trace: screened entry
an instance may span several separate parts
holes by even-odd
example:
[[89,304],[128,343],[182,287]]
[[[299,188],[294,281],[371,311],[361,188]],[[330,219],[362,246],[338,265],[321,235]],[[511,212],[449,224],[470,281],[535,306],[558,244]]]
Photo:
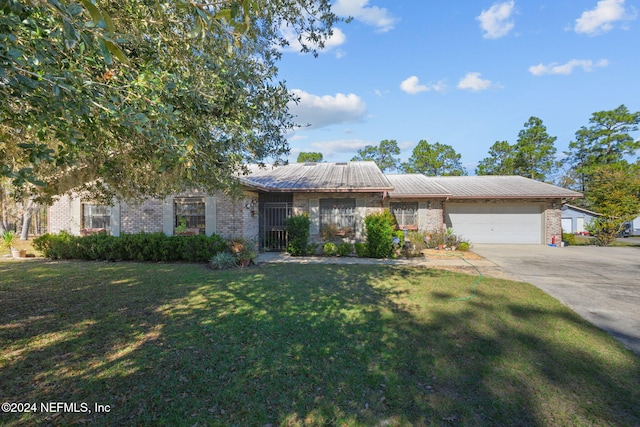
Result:
[[259,199],[261,248],[267,251],[282,251],[286,250],[288,240],[286,230],[286,219],[292,215],[293,205],[293,196],[290,194],[261,194]]

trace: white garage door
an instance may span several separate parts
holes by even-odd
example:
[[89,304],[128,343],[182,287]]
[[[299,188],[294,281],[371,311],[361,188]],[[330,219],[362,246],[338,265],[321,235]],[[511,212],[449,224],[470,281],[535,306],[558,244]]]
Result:
[[455,233],[469,240],[473,243],[508,243],[531,244],[541,244],[543,236],[542,206],[534,204],[495,204],[453,203],[449,202],[445,207],[447,225],[453,227]]

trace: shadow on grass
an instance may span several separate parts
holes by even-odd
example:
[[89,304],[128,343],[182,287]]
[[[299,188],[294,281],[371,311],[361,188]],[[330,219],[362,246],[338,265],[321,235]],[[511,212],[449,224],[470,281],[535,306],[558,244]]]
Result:
[[449,298],[465,296],[475,278],[432,270],[375,266],[277,265],[230,272],[213,272],[197,266],[158,264],[47,263],[12,269],[0,263],[2,312],[0,316],[0,335],[2,400],[12,402],[86,402],[91,410],[95,403],[110,405],[109,413],[0,414],[4,425],[90,423],[96,425],[555,425],[563,424],[634,425],[640,424],[640,362],[610,338],[531,286],[505,281],[485,280],[472,301],[452,302]]

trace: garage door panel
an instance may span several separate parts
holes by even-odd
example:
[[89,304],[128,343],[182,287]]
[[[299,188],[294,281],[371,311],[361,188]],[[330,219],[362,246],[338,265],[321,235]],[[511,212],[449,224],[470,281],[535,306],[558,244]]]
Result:
[[456,203],[451,203],[446,206],[446,217],[447,225],[452,227],[457,234],[469,240],[473,243],[515,243],[538,244],[542,243],[542,207],[537,204],[520,204],[488,205]]

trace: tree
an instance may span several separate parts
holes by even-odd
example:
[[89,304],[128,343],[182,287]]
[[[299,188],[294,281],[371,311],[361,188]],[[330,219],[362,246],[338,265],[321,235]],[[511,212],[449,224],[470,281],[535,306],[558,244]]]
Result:
[[229,189],[246,164],[279,158],[289,152],[284,133],[293,125],[286,105],[293,97],[277,76],[276,63],[280,56],[279,47],[287,43],[278,31],[286,25],[297,33],[304,52],[313,52],[323,47],[337,18],[331,11],[330,0],[223,0],[215,2],[156,2],[96,1],[17,0],[2,3],[0,26],[0,176],[9,177],[21,191],[46,196],[84,188],[98,198],[160,196],[195,186],[206,190]]
[[622,105],[613,110],[594,112],[589,122],[593,124],[589,127],[582,127],[576,132],[574,141],[570,142],[564,163],[570,165],[577,178],[577,188],[582,191],[588,191],[588,183],[591,171],[596,166],[606,164],[613,164],[623,160],[625,155],[634,155],[640,148],[640,141],[633,138],[630,133],[638,131],[640,122],[640,112],[630,113],[626,106]]
[[396,140],[382,140],[378,147],[369,145],[357,151],[357,155],[352,158],[351,161],[374,161],[383,172],[388,171],[392,171],[398,168],[399,164],[399,158],[395,157],[401,153]]
[[323,154],[319,152],[300,152],[297,159],[297,163],[314,162],[322,162],[323,160]]
[[608,245],[622,230],[625,223],[637,217],[640,212],[640,162],[633,164],[628,164],[625,160],[612,164],[594,165],[590,171],[590,182],[589,191],[585,194],[586,200],[591,209],[603,214],[603,217],[598,218],[591,226],[591,230],[596,236],[597,242],[603,245]]
[[467,175],[466,171],[460,162],[461,156],[451,146],[444,144],[436,143],[432,145],[425,140],[421,140],[413,150],[412,155],[406,163],[403,163],[402,168],[405,173],[418,173],[430,176],[458,176]]
[[491,147],[489,151],[489,156],[481,161],[478,165],[476,172],[477,175],[515,175],[516,147],[510,144],[506,141],[496,141]]
[[524,124],[524,129],[519,132],[517,142],[515,146],[516,157],[515,158],[515,174],[538,180],[545,181],[554,168],[556,163],[555,158],[556,150],[554,143],[557,138],[549,136],[546,128],[543,124],[542,120],[536,117],[530,117],[528,121]]

